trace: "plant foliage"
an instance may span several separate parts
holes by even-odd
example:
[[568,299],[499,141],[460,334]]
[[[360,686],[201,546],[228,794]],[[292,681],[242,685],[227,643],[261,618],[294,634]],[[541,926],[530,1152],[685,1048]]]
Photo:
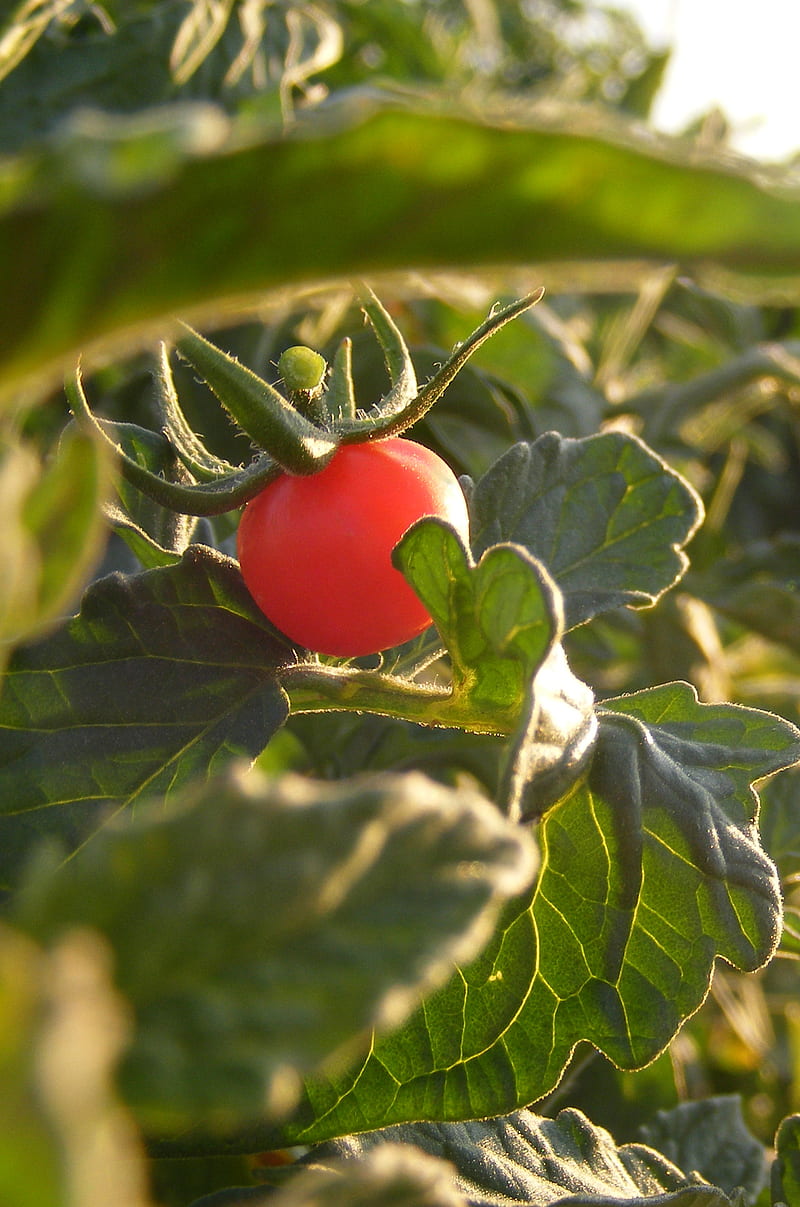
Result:
[[[29,1205],[406,1204],[421,1207],[569,1203],[799,1205],[798,840],[798,441],[800,222],[794,176],[691,140],[663,140],[642,126],[665,63],[628,20],[573,0],[541,4],[350,2],[23,0],[3,10],[0,26],[0,274],[8,305],[0,339],[3,586],[0,590],[0,874],[6,903],[0,942],[1,1200]],[[233,556],[239,507],[277,473],[313,474],[348,444],[410,429],[460,472],[472,520],[470,541],[430,517],[408,529],[392,556],[433,620],[419,639],[370,659],[333,659],[290,643],[254,605]]]

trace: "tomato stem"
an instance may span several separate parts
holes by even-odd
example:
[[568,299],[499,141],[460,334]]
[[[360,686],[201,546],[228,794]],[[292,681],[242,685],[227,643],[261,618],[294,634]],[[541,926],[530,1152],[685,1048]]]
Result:
[[249,369],[184,324],[185,334],[177,343],[178,352],[197,369],[224,407],[260,450],[268,450],[274,460],[289,473],[308,474],[322,469],[332,457],[338,445],[337,438],[303,417],[297,409],[275,389]]
[[158,366],[155,376],[157,402],[164,433],[180,460],[194,478],[200,481],[214,481],[223,475],[236,472],[233,465],[209,451],[186,419],[178,398],[169,357],[169,348],[163,341],[159,348]]
[[474,733],[504,735],[511,733],[518,721],[517,712],[506,709],[491,714],[484,710],[477,711],[473,702],[465,695],[450,690],[417,684],[405,679],[350,667],[334,667],[302,663],[280,670],[280,681],[289,698],[292,713],[309,713],[329,711],[362,711],[409,721],[432,727],[456,728]]
[[342,420],[351,420],[355,418],[357,409],[352,371],[352,340],[346,336],[341,342],[334,356],[326,396],[326,401],[332,422],[336,425]]
[[76,422],[86,430],[92,431],[114,450],[121,472],[128,481],[148,497],[167,508],[186,515],[211,516],[234,510],[261,492],[266,485],[281,473],[281,469],[270,457],[263,455],[241,470],[212,482],[189,484],[170,481],[153,473],[127,455],[120,444],[113,437],[113,424],[98,419],[91,411],[83,388],[81,372],[79,367],[65,382],[65,393]]
[[400,408],[413,400],[417,392],[417,381],[412,359],[402,334],[388,312],[371,289],[363,286],[360,297],[360,304],[370,323],[380,344],[392,388],[385,397],[384,404],[393,409]]
[[497,331],[541,300],[545,290],[540,288],[526,296],[492,312],[482,324],[464,341],[457,348],[437,372],[418,392],[416,388],[410,398],[405,392],[390,391],[381,401],[377,416],[373,412],[367,419],[339,425],[342,443],[352,443],[372,439],[380,439],[404,433],[430,410],[475,351]]
[[282,471],[295,475],[310,475],[326,468],[340,444],[353,444],[402,434],[431,408],[475,350],[497,330],[537,302],[544,292],[540,289],[494,312],[460,345],[424,387],[418,390],[414,366],[401,332],[373,292],[365,287],[362,293],[362,306],[381,346],[392,387],[367,416],[358,417],[352,373],[350,340],[345,339],[337,351],[329,382],[324,386],[325,362],[321,355],[304,348],[289,349],[285,355],[302,353],[300,365],[288,360],[287,375],[296,388],[290,391],[291,401],[245,366],[184,324],[185,335],[177,342],[177,350],[200,374],[239,426],[263,452],[247,467],[235,467],[210,452],[189,425],[177,399],[167,346],[162,344],[156,380],[164,434],[192,480],[178,483],[155,474],[129,456],[114,435],[116,425],[95,418],[85,396],[79,367],[64,385],[76,422],[98,435],[115,450],[124,477],[140,491],[164,507],[186,515],[210,516],[231,511],[251,500]]

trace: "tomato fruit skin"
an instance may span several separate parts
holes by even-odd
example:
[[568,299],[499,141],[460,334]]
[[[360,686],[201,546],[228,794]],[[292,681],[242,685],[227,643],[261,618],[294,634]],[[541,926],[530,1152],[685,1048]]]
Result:
[[429,613],[391,561],[391,551],[411,525],[425,516],[436,516],[452,524],[467,541],[468,516],[465,498],[455,475],[437,455],[421,445],[397,436],[378,441],[342,446],[323,470],[308,476],[281,475],[245,506],[238,532],[238,554],[243,579],[258,606],[276,628],[296,644],[324,654],[348,658],[374,653],[411,639],[431,623]]

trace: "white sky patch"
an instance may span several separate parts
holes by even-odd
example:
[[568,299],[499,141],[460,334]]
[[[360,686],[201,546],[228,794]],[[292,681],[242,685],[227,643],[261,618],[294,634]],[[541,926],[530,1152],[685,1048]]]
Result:
[[651,116],[654,126],[669,133],[678,132],[694,119],[715,106],[722,109],[736,132],[731,141],[738,151],[765,160],[782,160],[800,152],[800,84],[798,80],[798,49],[800,45],[800,0],[612,0],[618,8],[632,12],[653,46],[673,45],[672,59]]

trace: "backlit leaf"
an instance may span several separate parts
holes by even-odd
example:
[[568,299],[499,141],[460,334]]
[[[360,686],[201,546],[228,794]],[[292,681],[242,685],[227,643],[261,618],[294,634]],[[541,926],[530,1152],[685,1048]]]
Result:
[[[6,206],[0,221],[0,292],[12,301],[0,334],[0,375],[8,385],[24,374],[62,371],[67,360],[99,340],[203,308],[216,314],[223,302],[311,281],[368,275],[381,270],[548,264],[586,260],[614,262],[614,281],[625,281],[625,263],[640,274],[642,263],[676,263],[701,275],[710,263],[761,283],[780,282],[784,297],[797,294],[800,271],[800,217],[796,187],[776,172],[774,188],[745,163],[738,171],[727,161],[698,162],[693,149],[640,134],[607,114],[575,112],[521,115],[515,127],[504,109],[497,121],[441,113],[423,98],[400,105],[355,92],[297,119],[288,138],[250,122],[242,132],[211,104],[186,104],[119,118],[83,111],[33,160],[6,160],[3,171]],[[152,29],[142,20],[123,60],[110,73],[102,38],[86,48],[79,42],[62,52],[79,74],[99,54],[94,100],[117,112],[130,110],[130,99],[117,97],[119,77],[153,76],[152,96],[164,97],[169,86],[166,64],[152,55]],[[7,103],[14,114],[26,108],[27,96],[10,82]],[[31,107],[38,100],[36,76],[30,86]],[[81,289],[75,287],[75,264],[81,264]]]

